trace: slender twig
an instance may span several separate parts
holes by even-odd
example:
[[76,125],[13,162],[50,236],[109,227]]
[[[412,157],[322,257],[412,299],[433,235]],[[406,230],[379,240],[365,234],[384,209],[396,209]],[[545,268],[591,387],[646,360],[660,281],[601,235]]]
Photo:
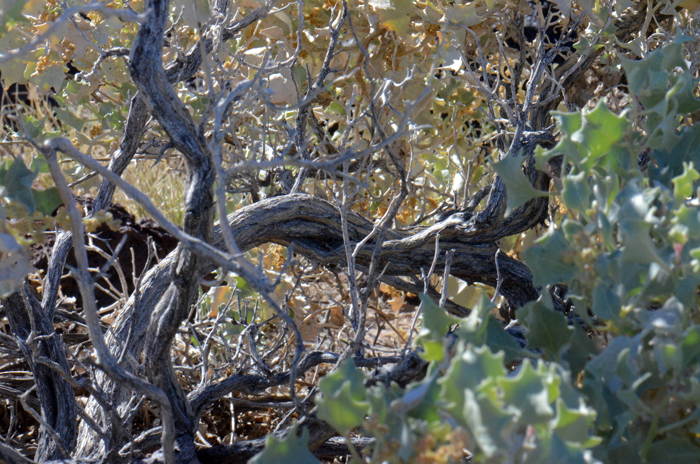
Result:
[[[74,250],[78,265],[76,279],[78,283],[84,307],[84,312],[90,338],[97,355],[97,364],[114,380],[127,385],[150,397],[160,405],[164,426],[163,439],[163,450],[167,463],[175,463],[174,451],[173,420],[170,402],[164,392],[121,368],[105,343],[100,325],[91,279],[89,274],[87,252],[83,239],[74,240]],[[85,237],[84,225],[73,196],[57,161],[55,148],[50,144],[45,144],[41,150],[46,159],[55,184],[68,211],[71,221],[71,228],[74,237]],[[72,143],[66,141],[72,148]]]

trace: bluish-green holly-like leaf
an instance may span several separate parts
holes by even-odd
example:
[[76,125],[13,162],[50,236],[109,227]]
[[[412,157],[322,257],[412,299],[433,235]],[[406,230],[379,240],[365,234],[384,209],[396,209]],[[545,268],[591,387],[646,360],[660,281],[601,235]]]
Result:
[[547,196],[549,192],[539,191],[535,189],[522,171],[522,162],[524,160],[516,155],[510,154],[500,161],[491,163],[494,170],[501,178],[506,186],[507,194],[506,208],[505,215],[507,216],[516,208],[524,204],[530,200],[542,196]]
[[545,426],[554,417],[555,411],[551,404],[559,394],[559,388],[560,378],[554,373],[553,366],[549,366],[545,363],[539,363],[536,369],[529,359],[525,359],[517,375],[511,377],[497,378],[497,384],[501,389],[504,403],[518,410],[518,423],[522,425],[538,425]]
[[553,360],[559,361],[560,351],[570,340],[573,333],[573,328],[569,327],[565,317],[562,313],[550,308],[543,302],[543,298],[548,298],[548,295],[541,296],[539,300],[529,303],[525,306],[518,309],[518,318],[522,323],[528,329],[527,338],[529,348],[541,349]]
[[690,127],[685,126],[674,132],[680,140],[673,146],[663,146],[653,151],[651,155],[655,162],[650,165],[648,169],[652,179],[662,183],[670,188],[671,184],[672,178],[683,173],[683,163],[692,161],[695,166],[700,166],[700,152],[697,148],[700,144],[700,125],[695,125]]
[[436,381],[438,376],[429,374],[421,381],[408,386],[404,395],[400,398],[392,402],[391,406],[392,412],[405,411],[407,415],[413,418],[422,419],[429,423],[435,423],[441,420],[438,410],[435,406],[436,401],[440,393],[440,387]]
[[[641,101],[647,113],[645,124],[645,129],[647,136],[646,145],[655,148],[670,149],[679,139],[677,132],[678,124],[678,116],[700,110],[700,100],[695,95],[696,82],[691,73],[687,72],[687,64],[684,59],[681,41],[677,42],[656,50],[640,61],[633,61],[622,58],[622,65],[626,72],[631,93]],[[677,67],[686,72],[676,73]]]
[[63,204],[63,201],[57,188],[53,187],[52,188],[41,190],[32,190],[36,209],[38,211],[45,215],[51,215],[57,208]]
[[658,196],[659,191],[656,189],[648,189],[640,188],[638,179],[627,185],[617,196],[616,201],[621,205],[617,214],[616,219],[621,222],[629,220],[639,220],[647,222],[650,224],[656,221],[655,214],[656,208],[654,203]]
[[625,71],[631,93],[639,97],[646,108],[651,109],[663,99],[668,89],[669,71],[676,67],[686,68],[682,55],[682,44],[672,44],[665,47],[657,49],[642,60],[634,61],[621,57],[622,66]]
[[416,344],[422,347],[424,351],[421,353],[421,357],[427,361],[441,361],[444,357],[444,348],[443,341],[446,334],[450,327],[460,320],[451,316],[442,308],[437,305],[428,295],[420,294],[421,304],[420,309],[422,313],[422,327],[416,339]]
[[642,298],[647,298],[651,300],[661,298],[665,296],[667,297],[672,295],[675,289],[677,282],[674,275],[667,269],[665,269],[658,264],[654,262],[649,265],[649,270],[647,274],[643,290],[638,296]]
[[651,225],[644,221],[627,220],[619,222],[619,228],[623,244],[621,259],[623,264],[650,264],[653,262],[657,263],[667,270],[668,266],[660,256],[656,247],[650,236]]
[[577,174],[573,174],[567,175],[562,178],[562,182],[563,186],[562,191],[562,199],[565,205],[568,209],[584,213],[591,205],[590,199],[591,191],[588,184],[588,174],[582,171]]
[[341,434],[346,435],[355,428],[361,425],[369,409],[364,383],[365,377],[361,371],[357,369],[351,357],[340,364],[337,370],[323,378],[319,383],[319,389],[323,396],[316,400],[318,407],[318,417],[327,422]]
[[673,293],[680,303],[687,307],[693,307],[695,304],[695,299],[696,291],[700,283],[700,276],[696,273],[689,273],[684,277],[677,280],[676,287]]
[[272,434],[270,434],[266,437],[264,450],[248,461],[249,464],[315,464],[320,462],[307,447],[309,433],[307,428],[303,430],[301,437],[297,437],[297,432],[298,424],[294,424],[289,430],[285,437],[279,438]]
[[570,444],[575,444],[585,448],[597,445],[602,440],[598,437],[592,436],[591,432],[596,416],[596,412],[580,400],[578,409],[569,408],[561,398],[556,398],[556,417],[552,423],[553,432],[564,441]]
[[[607,348],[589,362],[586,368],[587,373],[591,375],[598,383],[598,389],[602,385],[610,389],[614,392],[618,392],[627,385],[630,385],[638,379],[637,373],[629,369],[629,362],[628,353],[638,351],[640,342],[639,337],[618,336],[612,339]],[[617,398],[606,398],[607,401],[616,402],[621,401]],[[595,409],[600,411],[600,407]]]
[[574,251],[565,238],[560,230],[551,227],[546,234],[536,240],[533,245],[522,253],[523,258],[533,274],[533,282],[535,286],[544,286],[567,281],[576,277],[578,271],[578,267],[575,262]]
[[694,193],[693,185],[696,180],[700,179],[700,174],[695,169],[692,161],[689,163],[683,162],[683,174],[672,179],[674,186],[674,197],[675,205],[681,205],[683,201]]
[[622,304],[621,294],[622,290],[621,285],[614,286],[607,282],[599,282],[595,287],[593,291],[592,312],[599,318],[605,320],[615,320],[619,317]]
[[504,352],[493,353],[488,346],[476,347],[461,344],[455,357],[451,361],[446,374],[437,381],[441,388],[439,397],[444,406],[444,410],[450,413],[453,419],[465,426],[467,418],[462,416],[465,398],[465,391],[470,390],[481,392],[496,388],[496,379],[506,376],[506,370],[504,366]]
[[557,145],[552,150],[544,150],[542,147],[538,146],[535,153],[536,168],[543,171],[545,162],[557,155],[564,155],[567,162],[570,161],[579,166],[587,154],[587,149],[580,144],[572,139],[572,135],[580,129],[583,122],[583,114],[580,112],[567,113],[554,111],[551,113],[557,124],[557,128],[561,131],[562,135]]
[[577,446],[567,443],[555,434],[553,435],[546,435],[538,440],[535,448],[531,451],[526,453],[525,457],[521,462],[524,464],[588,464],[590,463],[601,464],[600,461],[593,460],[589,457],[587,458],[580,446]]
[[630,182],[617,197],[622,204],[617,215],[618,223],[618,234],[623,245],[621,259],[623,265],[632,264],[648,264],[655,262],[668,270],[668,266],[660,256],[650,234],[652,224],[658,221],[655,215],[656,209],[654,202],[658,197],[658,189],[641,189],[636,182]]
[[17,157],[5,171],[4,167],[0,168],[0,185],[4,186],[6,190],[6,195],[10,198],[23,204],[28,210],[31,215],[35,210],[34,195],[32,191],[31,186],[37,174],[26,167],[21,157]]
[[585,367],[589,360],[600,352],[600,348],[596,344],[579,325],[575,325],[573,329],[573,333],[567,346],[562,350],[561,359],[568,367],[573,377],[576,377]]
[[477,347],[484,346],[488,346],[495,352],[502,351],[505,355],[505,362],[508,363],[520,358],[533,355],[521,347],[513,336],[512,336],[505,331],[503,322],[495,317],[490,311],[496,306],[488,299],[486,294],[482,293],[473,308],[469,316],[461,320],[459,326],[455,331],[459,339],[465,343],[470,343]]
[[494,403],[492,399],[485,395],[476,393],[468,389],[464,393],[464,402],[463,415],[467,428],[474,438],[477,444],[487,458],[491,458],[499,452],[508,455],[513,445],[513,439],[510,435],[516,424],[513,412],[505,409]]
[[618,116],[608,109],[606,99],[601,99],[593,110],[583,114],[583,121],[580,129],[571,136],[571,140],[585,146],[589,153],[584,163],[587,168],[592,168],[596,160],[608,154],[614,145],[618,143],[623,137],[629,123],[625,114]]
[[683,231],[690,238],[695,240],[700,239],[700,210],[696,207],[690,207],[682,203],[678,209],[676,214],[672,221],[675,224],[683,227]]

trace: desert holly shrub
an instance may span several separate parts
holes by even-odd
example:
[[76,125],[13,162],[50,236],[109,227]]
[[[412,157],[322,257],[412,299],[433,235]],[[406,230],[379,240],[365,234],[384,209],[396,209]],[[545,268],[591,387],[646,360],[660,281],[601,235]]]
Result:
[[484,1],[457,3],[448,0],[146,1],[99,3],[9,0],[0,10],[0,153],[0,458],[12,463],[78,460],[109,462],[341,462],[394,463],[699,462],[700,338],[697,289],[700,282],[700,129],[698,8],[694,2]]

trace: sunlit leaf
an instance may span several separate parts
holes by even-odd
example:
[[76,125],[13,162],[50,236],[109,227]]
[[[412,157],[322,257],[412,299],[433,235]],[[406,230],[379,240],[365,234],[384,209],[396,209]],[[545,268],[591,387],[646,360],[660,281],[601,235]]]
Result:
[[529,359],[525,359],[517,375],[512,377],[499,378],[497,382],[503,393],[503,400],[519,410],[518,422],[522,424],[544,424],[554,417],[555,411],[552,404],[558,392],[558,384],[559,380],[545,364],[541,362],[536,369]]
[[488,346],[478,348],[469,345],[460,350],[452,360],[446,374],[437,382],[441,387],[439,399],[445,404],[445,410],[451,412],[453,417],[461,423],[466,424],[462,415],[465,399],[464,395],[466,390],[478,391],[496,387],[495,380],[506,375],[503,352],[493,353]]
[[612,147],[621,140],[629,123],[625,114],[618,116],[613,113],[608,109],[606,99],[601,99],[593,110],[589,112],[585,112],[580,129],[571,135],[571,140],[580,144],[588,149],[588,156],[584,163],[587,167],[592,167],[595,160],[608,154]]
[[547,196],[548,192],[539,191],[532,187],[530,182],[522,171],[522,163],[523,159],[516,156],[508,155],[500,161],[492,163],[492,168],[496,171],[503,181],[507,190],[507,203],[505,215],[508,216],[516,208],[524,204],[531,199],[541,196]]
[[700,174],[695,169],[692,161],[689,163],[683,162],[683,167],[684,171],[683,174],[672,179],[675,188],[674,191],[674,199],[677,205],[679,205],[688,197],[692,196],[694,183],[696,180],[700,179]]

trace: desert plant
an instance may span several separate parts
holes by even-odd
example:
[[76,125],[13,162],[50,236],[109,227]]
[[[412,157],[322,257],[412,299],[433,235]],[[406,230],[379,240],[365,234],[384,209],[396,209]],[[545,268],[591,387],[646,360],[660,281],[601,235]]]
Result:
[[92,4],[14,0],[0,11],[0,71],[6,87],[28,89],[24,100],[4,94],[2,192],[0,283],[4,324],[1,339],[0,396],[5,414],[0,455],[11,464],[35,461],[269,462],[350,459],[356,462],[698,462],[698,282],[697,116],[698,31],[693,2],[650,2],[374,1],[119,1]]

